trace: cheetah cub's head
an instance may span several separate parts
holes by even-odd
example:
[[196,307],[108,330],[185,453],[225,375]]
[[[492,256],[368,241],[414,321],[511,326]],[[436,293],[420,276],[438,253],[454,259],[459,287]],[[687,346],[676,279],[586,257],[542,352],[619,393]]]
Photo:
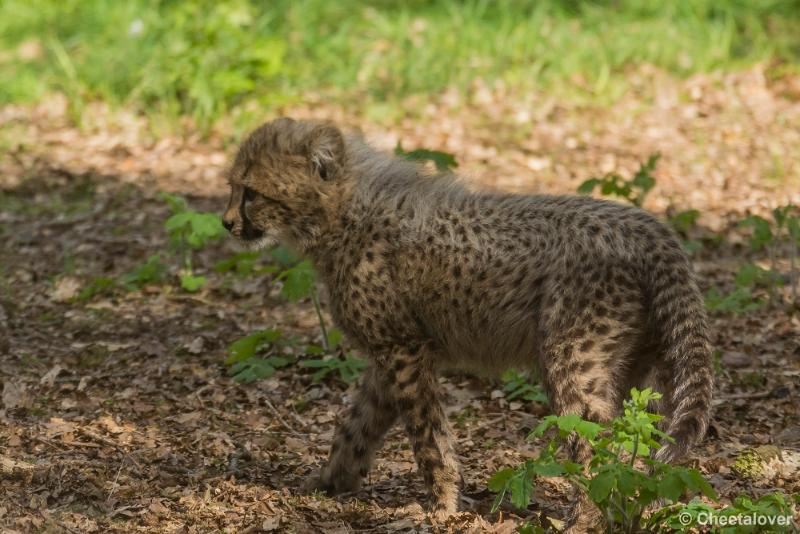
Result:
[[293,245],[303,251],[311,247],[323,237],[331,206],[343,182],[345,150],[344,137],[339,129],[328,123],[280,118],[265,124],[253,131],[241,145],[229,174],[231,193],[228,205],[223,217],[223,224],[234,237],[251,249],[265,248],[281,242]]

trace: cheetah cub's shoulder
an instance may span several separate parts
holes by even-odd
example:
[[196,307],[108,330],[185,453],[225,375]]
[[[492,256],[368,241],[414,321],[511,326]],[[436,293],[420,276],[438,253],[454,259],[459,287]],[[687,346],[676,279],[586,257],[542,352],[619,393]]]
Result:
[[[452,176],[426,174],[418,165],[377,151],[331,124],[282,118],[260,126],[241,145],[230,174],[231,197],[222,221],[234,236],[251,247],[288,243],[311,257],[328,288],[334,320],[369,357],[370,364],[354,403],[335,436],[329,460],[313,484],[333,494],[358,488],[388,430],[398,418],[405,427],[437,517],[457,511],[459,471],[436,375],[442,367],[461,366],[499,371],[510,366],[537,368],[555,413],[575,413],[597,421],[612,418],[629,388],[651,385],[664,394],[661,410],[667,417],[667,431],[676,441],[656,453],[662,461],[677,458],[702,437],[708,424],[712,389],[712,373],[704,307],[688,260],[670,230],[644,211],[610,202],[575,196],[532,196],[469,192]],[[576,460],[586,460],[586,448],[575,447]]]

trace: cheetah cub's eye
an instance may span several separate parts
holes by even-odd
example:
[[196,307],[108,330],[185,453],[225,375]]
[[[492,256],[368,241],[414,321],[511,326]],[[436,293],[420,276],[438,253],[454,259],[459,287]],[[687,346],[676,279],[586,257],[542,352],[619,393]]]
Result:
[[257,194],[254,190],[248,187],[244,187],[244,200],[247,202],[251,202],[256,199]]

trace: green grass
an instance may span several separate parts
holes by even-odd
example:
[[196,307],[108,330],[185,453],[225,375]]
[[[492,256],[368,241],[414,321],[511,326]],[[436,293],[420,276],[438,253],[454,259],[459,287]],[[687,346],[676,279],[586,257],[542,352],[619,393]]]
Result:
[[465,88],[477,78],[501,79],[514,89],[551,91],[586,98],[614,98],[627,88],[626,72],[645,62],[679,75],[722,69],[731,69],[774,58],[793,68],[800,59],[800,0],[594,0],[412,0],[403,2],[343,0],[210,1],[6,0],[0,3],[0,102],[35,100],[50,89],[66,92],[77,119],[82,104],[93,99],[134,106],[143,113],[171,117],[191,114],[203,127],[232,112],[241,117],[281,103],[299,100],[310,91],[341,101],[380,106],[412,94],[436,94],[449,87]]

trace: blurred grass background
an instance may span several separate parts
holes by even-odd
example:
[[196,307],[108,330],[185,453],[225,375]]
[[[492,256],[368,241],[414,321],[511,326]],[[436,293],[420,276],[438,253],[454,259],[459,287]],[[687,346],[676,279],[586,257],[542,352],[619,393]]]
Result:
[[511,91],[532,90],[600,102],[616,99],[630,88],[630,72],[647,63],[679,77],[707,71],[742,68],[769,60],[775,73],[795,72],[800,61],[800,0],[409,0],[405,1],[313,0],[186,0],[1,0],[0,5],[0,103],[35,101],[48,91],[59,90],[68,96],[76,118],[83,104],[94,99],[132,107],[145,114],[173,119],[189,115],[205,129],[230,112],[246,117],[248,106],[261,109],[301,100],[310,93],[348,105],[391,107],[409,95],[432,95],[450,88],[466,90],[475,79],[503,80]]

